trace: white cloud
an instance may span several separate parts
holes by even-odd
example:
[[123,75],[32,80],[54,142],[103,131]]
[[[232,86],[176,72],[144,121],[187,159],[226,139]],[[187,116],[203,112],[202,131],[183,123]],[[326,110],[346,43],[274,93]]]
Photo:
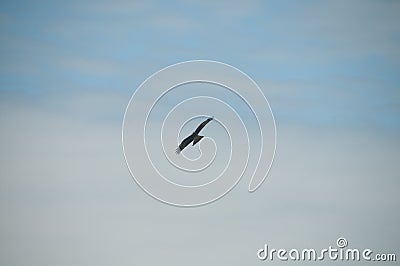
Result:
[[[385,110],[379,113],[394,116],[397,112],[398,91],[389,89],[396,80],[378,79],[361,71],[360,77],[338,75],[330,72],[319,81],[291,80],[287,71],[311,62],[321,67],[333,61],[378,55],[398,64],[398,2],[321,2],[306,6],[284,7],[280,10],[265,9],[257,5],[234,5],[228,9],[218,2],[191,4],[204,10],[211,9],[210,14],[201,20],[174,10],[174,5],[165,12],[154,3],[144,4],[127,1],[111,3],[103,2],[66,6],[67,13],[39,28],[31,27],[32,32],[3,32],[1,37],[4,60],[0,66],[5,78],[9,74],[18,75],[18,80],[27,80],[31,94],[25,95],[21,92],[2,92],[0,99],[1,146],[0,161],[0,260],[4,265],[18,264],[61,265],[141,265],[146,264],[189,265],[256,265],[256,251],[266,243],[275,243],[277,247],[323,248],[334,243],[337,237],[345,236],[353,247],[370,247],[383,252],[393,252],[400,246],[398,228],[399,221],[398,173],[399,143],[396,131],[375,129],[364,131],[350,125],[334,127],[306,123],[301,118],[308,115],[312,121],[318,120],[316,116],[331,111],[353,123],[360,119],[371,125],[376,106]],[[131,93],[146,77],[159,69],[184,58],[204,55],[227,59],[234,63],[247,61],[247,70],[262,72],[261,78],[266,80],[265,92],[278,119],[278,146],[276,160],[266,181],[254,194],[247,194],[248,180],[244,180],[225,197],[211,205],[193,209],[184,209],[167,206],[149,197],[132,181],[123,159],[121,139],[122,116]],[[280,72],[286,79],[265,75],[263,66],[272,67],[276,64],[285,70]],[[8,30],[13,23],[24,23],[6,15],[0,15]],[[344,84],[368,90],[343,90]],[[376,115],[373,119],[384,120],[387,116]],[[168,32],[180,37],[172,41]],[[374,99],[380,99],[379,105],[374,105]]]
[[[258,264],[255,252],[265,243],[290,247],[322,248],[334,243],[337,237],[344,235],[353,246],[370,247],[389,252],[399,245],[396,230],[400,218],[395,211],[400,203],[397,194],[399,167],[395,159],[399,157],[399,144],[396,138],[366,132],[334,131],[296,127],[278,127],[278,147],[276,160],[269,176],[261,188],[253,194],[247,194],[247,180],[244,180],[225,197],[211,205],[193,209],[185,209],[168,206],[154,200],[138,188],[129,175],[122,156],[120,124],[94,118],[96,111],[120,112],[125,106],[122,96],[105,93],[96,95],[92,98],[77,92],[44,99],[43,103],[49,101],[64,102],[66,111],[74,108],[77,100],[88,107],[78,111],[94,110],[87,119],[64,112],[54,112],[51,104],[37,105],[33,102],[9,99],[1,101],[2,112],[0,118],[3,128],[1,136],[1,193],[0,210],[2,217],[0,224],[2,263],[34,263],[44,265],[57,261],[62,265],[84,265],[88,264],[107,265],[117,258],[120,265],[152,263],[205,265],[211,261],[220,265],[228,261],[231,265]],[[155,252],[160,256],[152,256]]]

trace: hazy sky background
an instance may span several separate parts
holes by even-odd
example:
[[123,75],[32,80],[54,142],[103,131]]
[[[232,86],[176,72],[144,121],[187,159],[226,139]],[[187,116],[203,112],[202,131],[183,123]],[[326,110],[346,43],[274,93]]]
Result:
[[[0,265],[260,265],[274,262],[260,262],[255,254],[265,243],[274,248],[326,248],[343,235],[352,248],[370,248],[377,252],[388,253],[398,252],[400,244],[400,199],[399,195],[400,121],[400,2],[393,1],[247,1],[239,5],[229,1],[142,2],[128,1],[1,1],[0,6],[0,148]],[[148,196],[133,181],[124,162],[121,144],[121,128],[124,110],[134,90],[150,75],[167,65],[191,59],[212,59],[230,64],[249,74],[261,87],[275,114],[278,136],[276,159],[266,182],[253,195],[246,192],[248,180],[244,180],[224,198],[204,207],[188,209],[165,205]]]

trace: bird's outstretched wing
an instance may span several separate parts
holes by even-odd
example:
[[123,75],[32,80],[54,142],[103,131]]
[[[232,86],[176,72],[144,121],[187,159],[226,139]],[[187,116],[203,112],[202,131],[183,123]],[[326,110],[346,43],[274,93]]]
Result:
[[195,135],[193,134],[184,139],[178,147],[177,146],[176,153],[178,154],[187,146],[193,141]]
[[208,123],[212,120],[213,120],[213,118],[209,118],[207,119],[198,126],[194,133],[196,135],[198,135],[200,132],[206,125]]

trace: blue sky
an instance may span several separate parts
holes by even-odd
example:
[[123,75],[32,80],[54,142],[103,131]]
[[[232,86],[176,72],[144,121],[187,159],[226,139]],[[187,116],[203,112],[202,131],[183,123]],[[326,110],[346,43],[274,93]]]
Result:
[[[56,260],[62,265],[109,265],[117,255],[120,265],[143,264],[156,249],[161,257],[151,259],[150,264],[210,264],[210,258],[219,265],[256,265],[255,252],[266,242],[287,247],[325,247],[342,234],[353,244],[394,252],[399,245],[399,189],[400,73],[400,2],[394,1],[248,1],[239,4],[228,1],[83,1],[1,1],[0,6],[0,119],[2,123],[0,165],[0,263],[10,265],[53,265]],[[155,201],[142,192],[131,179],[124,163],[121,146],[121,124],[125,108],[133,92],[149,75],[169,65],[192,59],[209,59],[228,63],[247,73],[260,85],[274,112],[278,133],[277,157],[268,179],[258,192],[248,196],[245,182],[220,201],[200,209],[175,209]],[[192,261],[199,254],[200,260]]]
[[[281,120],[307,120],[302,122],[322,124],[343,123],[347,126],[370,127],[381,127],[398,130],[398,113],[399,55],[398,51],[399,37],[397,18],[398,3],[391,1],[376,2],[372,1],[362,2],[353,1],[325,2],[306,1],[299,3],[288,1],[263,2],[251,1],[245,4],[235,5],[228,2],[202,3],[191,1],[187,3],[175,2],[171,3],[118,1],[112,4],[105,1],[34,2],[14,1],[1,4],[2,57],[1,90],[32,94],[77,90],[109,90],[121,92],[131,91],[147,76],[161,68],[176,62],[192,59],[211,59],[229,63],[252,75],[277,103],[274,107]],[[289,114],[280,104],[293,103]],[[296,106],[297,100],[304,101],[304,106]]]

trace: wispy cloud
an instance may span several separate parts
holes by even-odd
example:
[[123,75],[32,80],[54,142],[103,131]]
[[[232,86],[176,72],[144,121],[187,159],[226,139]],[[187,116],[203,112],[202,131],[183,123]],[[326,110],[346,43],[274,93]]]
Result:
[[[165,2],[109,1],[35,2],[2,1],[0,17],[0,116],[1,130],[0,147],[0,261],[4,264],[31,264],[88,265],[132,264],[209,265],[211,259],[214,264],[245,265],[258,264],[255,253],[265,242],[309,248],[329,245],[341,234],[351,242],[389,252],[399,246],[399,199],[398,195],[399,121],[399,3],[392,1],[256,2],[238,4],[230,2]],[[222,200],[203,208],[183,209],[166,206],[152,199],[135,185],[125,166],[121,145],[121,122],[126,105],[136,87],[155,71],[173,63],[195,58],[204,58],[225,61],[245,71],[261,86],[273,109],[278,126],[278,147],[275,162],[265,184],[254,194],[248,195],[246,179]]]
[[[2,137],[0,207],[3,214],[0,229],[2,236],[2,262],[10,262],[46,264],[48,260],[59,260],[62,265],[70,262],[64,251],[74,255],[74,263],[79,265],[90,260],[105,266],[118,253],[122,265],[147,262],[150,253],[159,248],[161,253],[169,251],[169,258],[152,257],[151,262],[182,263],[192,259],[194,250],[201,255],[197,263],[205,264],[211,256],[214,261],[222,263],[228,258],[233,258],[232,265],[240,265],[239,260],[254,261],[255,251],[266,242],[305,247],[324,246],[337,238],[337,234],[345,234],[348,240],[389,250],[397,244],[394,231],[400,219],[395,211],[399,206],[396,188],[400,185],[395,175],[399,172],[397,161],[399,148],[395,137],[380,138],[375,132],[314,130],[307,127],[279,127],[278,151],[274,166],[263,187],[254,194],[247,194],[247,179],[220,201],[202,208],[192,210],[175,208],[154,201],[134,184],[123,162],[120,138],[120,124],[97,116],[106,112],[118,112],[121,108],[124,96],[107,92],[92,95],[76,92],[43,99],[44,103],[54,103],[54,105],[37,105],[33,102],[18,99],[2,101],[0,121],[3,126]],[[56,111],[55,103],[63,103],[63,111]],[[189,252],[187,257],[182,257],[177,250]],[[28,256],[15,256],[15,249],[20,252]],[[380,231],[365,235],[372,228]],[[170,249],[165,250],[160,247],[168,244]],[[229,256],[225,255],[227,246],[231,252]],[[212,239],[218,235],[217,246]],[[371,208],[375,215],[371,218]]]

